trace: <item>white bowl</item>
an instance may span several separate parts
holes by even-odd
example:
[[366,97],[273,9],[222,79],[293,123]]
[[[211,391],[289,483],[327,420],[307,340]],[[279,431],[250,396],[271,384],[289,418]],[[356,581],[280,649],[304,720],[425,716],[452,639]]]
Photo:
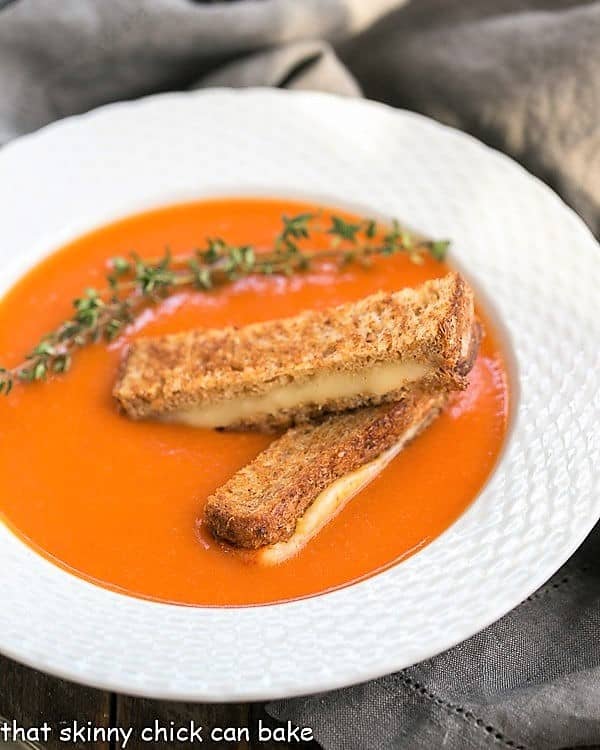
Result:
[[600,250],[587,228],[550,190],[511,161],[465,135],[424,118],[373,103],[318,94],[260,90],[213,90],[189,94],[169,94],[108,107],[52,125],[13,143],[0,152],[0,200],[3,236],[0,251],[0,291],[4,292],[25,269],[65,241],[103,223],[141,209],[201,196],[259,194],[301,197],[402,218],[427,234],[453,238],[453,257],[493,303],[514,353],[513,392],[516,397],[510,439],[495,473],[470,509],[440,537],[413,557],[365,581],[331,593],[289,603],[247,608],[195,608],[155,603],[113,593],[71,575],[36,554],[5,527],[0,527],[0,651],[29,665],[77,681],[122,692],[166,698],[212,701],[265,699],[326,690],[389,673],[440,652],[494,621],[534,591],[569,557],[600,516],[598,480]]

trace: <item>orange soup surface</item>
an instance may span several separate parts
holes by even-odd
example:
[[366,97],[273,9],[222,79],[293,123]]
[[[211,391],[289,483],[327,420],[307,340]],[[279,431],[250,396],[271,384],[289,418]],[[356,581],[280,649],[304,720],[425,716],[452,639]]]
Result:
[[[227,433],[154,422],[133,422],[120,414],[110,396],[123,350],[130,339],[200,327],[239,325],[293,315],[306,308],[321,308],[361,298],[379,290],[394,290],[443,275],[449,267],[428,257],[421,266],[401,255],[376,259],[370,269],[355,265],[340,270],[328,262],[295,277],[251,277],[210,292],[183,291],[144,311],[123,337],[110,345],[98,344],[76,353],[71,371],[46,382],[16,386],[8,398],[0,397],[0,515],[29,545],[70,571],[109,588],[152,599],[191,605],[243,605],[276,602],[316,594],[360,580],[406,558],[445,531],[475,498],[492,471],[503,443],[507,424],[508,388],[503,354],[483,312],[485,336],[466,391],[454,396],[449,409],[343,509],[296,557],[270,568],[247,563],[222,549],[198,524],[206,497],[269,444],[273,437],[250,433]],[[72,314],[71,301],[89,286],[103,288],[109,258],[135,251],[148,258],[162,254],[167,244],[174,254],[202,246],[207,236],[269,248],[281,226],[281,216],[314,210],[314,206],[286,200],[219,199],[169,207],[129,218],[82,237],[44,260],[18,282],[0,303],[0,364],[14,367],[44,334]]]

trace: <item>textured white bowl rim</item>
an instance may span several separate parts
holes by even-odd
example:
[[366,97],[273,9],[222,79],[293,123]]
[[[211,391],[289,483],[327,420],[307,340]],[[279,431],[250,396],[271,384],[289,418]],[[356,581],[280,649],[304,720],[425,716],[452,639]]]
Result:
[[168,94],[107,106],[51,125],[8,145],[0,153],[0,202],[3,218],[3,244],[0,250],[0,294],[39,258],[82,232],[138,210],[195,198],[254,194],[308,198],[400,218],[428,234],[453,238],[453,258],[492,303],[506,330],[517,363],[512,382],[519,401],[506,450],[495,473],[469,510],[446,532],[413,557],[369,579],[327,594],[290,603],[246,608],[194,608],[155,603],[115,593],[75,577],[39,556],[0,524],[0,651],[26,664],[75,681],[130,694],[201,701],[258,700],[329,690],[389,673],[441,652],[493,622],[537,589],[575,550],[600,516],[598,484],[598,351],[600,320],[595,306],[600,285],[598,245],[584,224],[552,191],[513,162],[464,134],[419,116],[374,103],[320,94],[257,89],[238,91],[222,90]]

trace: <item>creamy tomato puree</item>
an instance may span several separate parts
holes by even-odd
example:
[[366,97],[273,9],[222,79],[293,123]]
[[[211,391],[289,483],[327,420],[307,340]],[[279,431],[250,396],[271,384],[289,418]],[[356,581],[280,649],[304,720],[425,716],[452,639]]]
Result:
[[[270,569],[249,564],[224,551],[197,523],[207,496],[269,443],[270,437],[253,433],[229,434],[172,424],[133,422],[119,414],[110,396],[123,348],[130,338],[179,331],[199,326],[238,325],[291,315],[310,307],[319,308],[363,297],[378,290],[393,290],[445,274],[449,268],[429,258],[421,266],[399,256],[375,261],[371,268],[347,267],[342,272],[327,264],[301,276],[249,278],[212,292],[182,291],[142,314],[126,336],[111,345],[99,344],[77,353],[71,371],[48,382],[16,386],[9,398],[0,397],[0,512],[6,523],[35,549],[72,572],[110,588],[152,599],[194,605],[245,605],[293,599],[349,584],[398,562],[442,533],[471,503],[492,471],[504,439],[507,421],[508,388],[503,353],[488,324],[468,390],[455,397],[450,408],[342,511],[297,557]],[[23,278],[0,302],[0,364],[15,366],[43,334],[71,315],[71,301],[89,286],[103,287],[108,258],[135,250],[143,256],[159,256],[167,243],[175,254],[201,246],[207,236],[222,236],[231,242],[271,246],[282,216],[316,209],[304,203],[277,200],[229,199],[184,204],[134,216],[82,237],[44,260]]]

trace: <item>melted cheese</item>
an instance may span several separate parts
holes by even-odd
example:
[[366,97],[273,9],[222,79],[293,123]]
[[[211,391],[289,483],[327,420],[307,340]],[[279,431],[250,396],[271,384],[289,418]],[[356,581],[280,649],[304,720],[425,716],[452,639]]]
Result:
[[316,376],[304,382],[275,387],[267,393],[258,395],[231,399],[178,411],[168,415],[167,420],[205,428],[225,427],[260,416],[298,408],[308,404],[322,404],[335,399],[359,396],[383,395],[424,377],[430,370],[429,366],[413,361],[383,363],[361,371],[352,373],[340,372],[329,373]]
[[421,424],[416,424],[405,432],[401,439],[377,458],[335,481],[316,498],[298,521],[293,535],[286,541],[267,546],[253,553],[253,560],[264,565],[275,565],[297,554],[359,491],[376,478],[389,463],[415,435],[420,428]]

